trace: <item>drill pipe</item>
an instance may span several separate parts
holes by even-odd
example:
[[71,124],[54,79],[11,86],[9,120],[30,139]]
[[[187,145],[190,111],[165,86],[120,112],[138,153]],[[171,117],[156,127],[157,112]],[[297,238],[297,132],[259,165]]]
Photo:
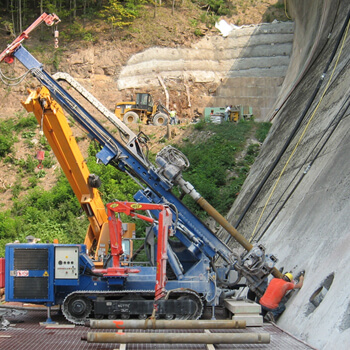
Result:
[[241,329],[246,327],[246,321],[222,320],[151,320],[88,320],[85,325],[93,329]]
[[257,344],[255,343],[264,344],[270,344],[270,334],[266,333],[188,333],[101,333],[89,332],[81,338],[89,343],[116,343],[120,344],[135,343],[146,343],[183,344]]
[[[202,197],[195,201],[201,206],[203,210],[204,210],[232,236],[236,241],[248,251],[250,251],[254,246],[242,235],[211,205]],[[281,278],[284,276],[278,269],[274,267],[271,272],[274,277]]]

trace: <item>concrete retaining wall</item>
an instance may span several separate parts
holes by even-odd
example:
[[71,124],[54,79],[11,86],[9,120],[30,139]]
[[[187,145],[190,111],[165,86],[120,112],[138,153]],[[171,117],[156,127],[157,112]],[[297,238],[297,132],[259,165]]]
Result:
[[[264,244],[268,252],[276,254],[279,259],[278,266],[294,273],[306,268],[304,287],[293,295],[278,323],[283,328],[320,349],[348,349],[350,342],[350,283],[348,270],[350,265],[350,163],[349,159],[350,141],[350,114],[349,110],[350,96],[350,73],[349,69],[350,43],[349,33],[338,49],[314,99],[312,97],[335,47],[350,8],[349,2],[344,0],[337,1],[325,0],[314,1],[292,0],[288,2],[296,24],[291,62],[279,97],[274,108],[279,111],[270,114],[274,124],[258,158],[237,200],[227,217],[233,225],[247,211],[238,227],[239,231],[247,237]],[[320,287],[326,287],[326,294],[317,308],[309,300]],[[251,205],[246,207],[265,176],[267,180]],[[310,101],[310,105],[293,138],[292,134]],[[291,141],[279,161],[276,160],[290,137]],[[219,236],[225,240],[227,235],[222,231]]]
[[233,30],[228,37],[216,36],[204,38],[191,48],[179,48],[175,49],[161,48],[152,48],[131,57],[127,64],[121,71],[118,81],[118,89],[139,88],[159,86],[158,75],[166,80],[189,81],[193,84],[200,83],[216,84],[217,88],[215,92],[202,98],[208,106],[243,105],[252,105],[254,115],[258,118],[265,118],[269,109],[273,106],[287,70],[289,64],[292,47],[293,29],[293,22],[277,23],[243,27]]

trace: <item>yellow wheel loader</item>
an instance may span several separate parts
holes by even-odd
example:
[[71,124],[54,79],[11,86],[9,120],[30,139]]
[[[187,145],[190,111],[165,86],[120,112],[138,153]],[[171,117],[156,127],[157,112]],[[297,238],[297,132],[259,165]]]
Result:
[[136,123],[140,122],[145,124],[159,126],[163,125],[167,125],[169,121],[169,112],[163,105],[159,104],[155,104],[151,95],[147,93],[136,93],[136,101],[121,102],[116,104],[115,115],[126,124]]

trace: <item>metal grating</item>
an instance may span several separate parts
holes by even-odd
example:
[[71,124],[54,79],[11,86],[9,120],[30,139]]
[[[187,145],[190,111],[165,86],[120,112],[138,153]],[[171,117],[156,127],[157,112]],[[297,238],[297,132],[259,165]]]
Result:
[[48,270],[48,249],[24,249],[18,248],[14,250],[14,270]]
[[[38,323],[46,321],[46,310],[41,311],[28,311],[26,315],[16,318],[6,318],[15,325],[6,330],[1,332],[0,345],[0,350],[36,350],[40,349],[51,350],[108,350],[119,349],[119,344],[88,343],[80,339],[89,331],[104,331],[102,330],[92,330],[86,327],[80,326],[70,329],[47,329]],[[264,327],[252,327],[242,330],[230,330],[229,333],[269,333],[271,336],[271,343],[264,345],[257,344],[241,345],[225,345],[215,344],[215,349],[219,350],[230,349],[255,349],[278,350],[284,349],[303,350],[309,350],[314,349],[290,336],[271,324],[264,324]],[[129,350],[160,349],[158,350],[184,349],[188,350],[207,349],[206,345],[194,344],[127,344],[125,349]],[[172,331],[160,330],[157,332],[174,333],[181,333],[204,332],[200,330],[176,330]],[[56,312],[52,312],[52,319],[61,324],[68,324],[62,316],[56,315]],[[152,330],[140,330],[137,332],[155,332]],[[228,331],[213,330],[211,332],[226,332]],[[106,332],[113,332],[113,330],[106,330]]]
[[48,299],[48,294],[49,290],[48,285],[48,277],[14,277],[14,299],[36,299],[40,300],[44,299]]

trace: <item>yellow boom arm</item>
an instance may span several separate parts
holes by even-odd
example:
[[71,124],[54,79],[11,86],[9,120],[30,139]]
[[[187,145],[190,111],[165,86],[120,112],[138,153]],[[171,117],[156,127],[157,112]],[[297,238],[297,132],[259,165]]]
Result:
[[70,128],[62,109],[59,104],[52,99],[48,90],[44,87],[35,91],[29,91],[30,94],[25,102],[21,103],[27,111],[34,114],[46,137],[74,192],[82,207],[87,215],[90,224],[88,228],[84,243],[87,247],[87,252],[95,261],[96,266],[102,265],[102,256],[107,254],[109,249],[109,237],[108,218],[106,213],[104,204],[97,189],[89,186],[88,181],[90,173],[88,168]]

